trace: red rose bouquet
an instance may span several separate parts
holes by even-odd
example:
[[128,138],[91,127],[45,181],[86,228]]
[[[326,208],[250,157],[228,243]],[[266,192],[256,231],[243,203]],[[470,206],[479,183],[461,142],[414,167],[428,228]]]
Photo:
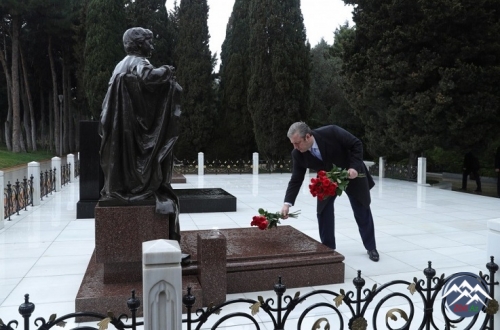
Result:
[[[348,175],[348,171],[345,169],[341,169],[334,165],[331,171],[318,171],[316,178],[312,178],[309,187],[311,193],[313,197],[317,197],[320,201],[330,196],[341,196],[343,192],[347,187],[349,182]],[[358,174],[358,177],[364,177],[364,174]]]
[[[252,218],[251,226],[256,226],[262,230],[270,229],[276,227],[279,222],[279,220],[284,218],[280,212],[271,213],[261,208],[258,209],[259,215]],[[297,218],[301,211],[297,211],[288,214],[288,217]]]

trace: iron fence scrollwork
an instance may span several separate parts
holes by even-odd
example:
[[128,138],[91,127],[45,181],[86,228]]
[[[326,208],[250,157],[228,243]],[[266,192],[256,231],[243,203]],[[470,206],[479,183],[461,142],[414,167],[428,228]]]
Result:
[[61,168],[61,185],[63,186],[70,182],[70,180],[71,168],[70,170],[71,164],[69,163],[65,165],[62,165]]
[[[127,301],[127,305],[131,313],[130,324],[126,324],[129,318],[125,313],[117,317],[112,312],[108,312],[107,315],[93,312],[78,312],[67,314],[58,318],[56,314],[52,314],[46,321],[45,318],[39,317],[34,320],[34,324],[38,326],[37,330],[48,330],[57,327],[57,329],[64,327],[70,319],[80,319],[84,318],[98,321],[97,326],[93,327],[88,325],[75,328],[76,329],[96,330],[107,329],[109,324],[113,325],[115,329],[122,330],[128,329],[135,330],[139,327],[145,324],[141,321],[137,321],[137,311],[140,306],[140,300],[135,297],[135,290],[132,290],[132,296]],[[29,301],[29,295],[26,294],[24,303],[20,305],[19,312],[24,319],[24,330],[29,330],[30,319],[32,314],[35,309],[35,304]],[[0,318],[0,330],[11,330],[18,329],[19,322],[15,320],[9,321],[6,325]]]
[[[490,273],[477,275],[470,273],[465,273],[482,284],[479,289],[469,284],[470,288],[486,296],[482,308],[469,317],[452,316],[444,298],[448,294],[443,292],[447,285],[454,284],[458,274],[453,274],[447,277],[443,274],[438,278],[430,260],[423,272],[425,279],[395,280],[379,286],[375,284],[370,288],[365,288],[366,282],[361,276],[360,269],[353,281],[355,289],[351,291],[341,289],[337,292],[320,289],[302,295],[297,291],[293,297],[285,294],[287,289],[280,276],[274,286],[275,298],[264,299],[261,295],[255,299],[243,298],[230,300],[218,305],[197,309],[193,318],[193,307],[196,301],[189,287],[182,300],[187,310],[186,317],[182,321],[189,330],[194,326],[199,329],[214,317],[211,329],[225,328],[225,322],[235,324],[235,319],[244,319],[246,324],[251,324],[257,329],[261,329],[259,322],[272,322],[274,330],[284,330],[292,312],[300,306],[304,307],[302,311],[298,310],[297,329],[304,329],[306,317],[311,321],[315,320],[311,329],[319,329],[323,324],[325,329],[339,329],[366,330],[370,324],[371,328],[394,329],[393,324],[399,322],[398,329],[447,329],[456,328],[459,323],[467,329],[492,330],[494,326],[494,315],[498,314],[499,306],[495,298],[495,286],[499,284],[494,277],[499,268],[491,256],[491,261],[485,265]],[[91,312],[81,312],[71,313],[58,318],[56,314],[52,314],[47,322],[42,318],[36,318],[35,325],[41,323],[37,330],[47,330],[57,326],[64,326],[69,318],[88,317],[100,320],[97,328],[86,326],[77,329],[97,329],[107,328],[107,324],[112,324],[118,330],[130,329],[134,330],[145,323],[136,321],[136,312],[141,304],[132,290],[132,297],[126,302],[131,313],[131,324],[126,325],[122,321],[127,315],[120,315],[117,319],[110,311],[107,315]],[[29,321],[35,305],[29,301],[29,295],[25,295],[25,303],[18,308],[24,319],[24,330],[29,330]],[[5,324],[0,318],[0,330],[14,330],[12,325],[18,326],[18,322],[14,320]],[[423,314],[422,319],[415,319],[416,303],[421,303]],[[440,305],[442,319],[435,314],[435,304]],[[368,308],[374,305],[373,314],[368,319]],[[396,304],[385,304],[392,299],[399,299]],[[308,299],[314,301],[310,306],[304,304]],[[256,313],[264,312],[257,321]],[[237,309],[237,303],[247,307]],[[379,314],[383,315],[382,321],[378,322]],[[314,300],[318,295],[321,299]],[[453,287],[449,291],[456,291]]]
[[[205,325],[209,319],[216,318],[211,329],[224,328],[224,321],[231,320],[227,323],[235,324],[235,318],[244,318],[246,322],[254,325],[256,329],[261,329],[255,315],[262,311],[265,315],[260,315],[260,322],[272,322],[275,330],[283,330],[291,314],[298,306],[305,306],[298,318],[297,329],[305,329],[305,320],[323,315],[315,320],[312,329],[342,329],[361,330],[372,329],[395,329],[391,323],[404,323],[395,325],[399,329],[447,329],[456,328],[458,323],[468,329],[493,330],[494,315],[498,313],[498,303],[494,298],[495,286],[499,283],[494,279],[499,267],[491,260],[486,266],[490,274],[471,275],[485,283],[483,290],[489,294],[486,305],[473,317],[459,317],[450,315],[451,311],[446,308],[445,301],[439,294],[457,273],[447,277],[443,274],[438,278],[429,260],[428,266],[423,272],[426,278],[420,280],[415,277],[412,281],[396,280],[379,286],[375,284],[372,288],[365,288],[366,281],[361,277],[361,271],[358,271],[357,277],[352,280],[356,290],[347,292],[342,289],[337,292],[326,290],[315,290],[303,295],[298,292],[293,296],[285,295],[286,288],[280,277],[274,287],[276,299],[270,298],[266,300],[260,295],[256,300],[244,298],[231,300],[218,305],[196,310],[197,319],[192,318],[192,309],[196,300],[189,287],[183,301],[187,311],[187,317],[183,321],[189,330],[194,326],[199,329]],[[423,319],[415,319],[415,302],[418,298],[423,304]],[[307,306],[303,303],[308,299],[313,300],[315,296],[327,297],[330,302],[317,302]],[[234,311],[237,304],[247,305],[250,312]],[[387,301],[399,299],[406,305],[396,307]],[[434,315],[436,304],[440,306],[442,321]],[[373,315],[368,319],[368,308],[374,306]],[[383,310],[387,310],[381,323],[377,322]],[[227,306],[231,306],[226,313],[222,312]],[[482,321],[478,322],[481,316]]]
[[[417,166],[412,165],[390,164],[386,164],[384,168],[385,177],[387,178],[417,182],[418,168]],[[369,173],[372,175],[378,176],[379,174],[380,165],[377,163],[369,167]]]
[[174,171],[181,174],[197,174],[198,170],[198,162],[195,160],[188,160],[184,159],[183,161],[174,163]]
[[281,173],[279,174],[287,173],[291,173],[292,169],[292,161],[290,160],[280,159],[282,160],[278,160],[268,159],[270,160],[265,160],[261,162],[260,168],[263,172],[268,173]]
[[77,178],[79,176],[80,172],[80,160],[76,160],[75,162],[74,173],[75,178]]
[[22,183],[17,179],[15,184],[13,186],[9,180],[4,191],[4,218],[7,218],[8,221],[11,221],[11,216],[15,214],[19,215],[19,211],[23,209],[27,211],[27,205],[33,205],[33,174],[28,180],[25,176]]

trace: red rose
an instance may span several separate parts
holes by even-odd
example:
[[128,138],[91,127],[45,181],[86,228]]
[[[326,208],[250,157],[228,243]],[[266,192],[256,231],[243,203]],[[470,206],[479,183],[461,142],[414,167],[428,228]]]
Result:
[[258,224],[258,228],[262,230],[266,230],[268,226],[268,222],[269,221],[266,220],[262,221],[262,222]]

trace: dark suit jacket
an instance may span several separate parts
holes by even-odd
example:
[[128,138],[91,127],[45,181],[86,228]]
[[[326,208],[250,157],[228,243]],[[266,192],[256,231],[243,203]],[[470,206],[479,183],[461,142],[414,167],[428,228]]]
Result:
[[[292,152],[293,169],[291,178],[285,196],[285,201],[294,204],[305,176],[307,168],[318,171],[323,170],[327,171],[331,170],[334,164],[338,167],[347,169],[352,168],[365,175],[363,178],[357,178],[350,181],[346,191],[349,196],[354,197],[365,207],[369,207],[371,201],[370,190],[375,184],[363,161],[363,147],[361,141],[353,135],[340,127],[333,125],[329,125],[313,130],[312,133],[320,151],[322,157],[322,161],[315,157],[308,151],[303,153],[295,149]],[[320,214],[326,204],[327,199],[320,201],[318,199],[317,212]]]

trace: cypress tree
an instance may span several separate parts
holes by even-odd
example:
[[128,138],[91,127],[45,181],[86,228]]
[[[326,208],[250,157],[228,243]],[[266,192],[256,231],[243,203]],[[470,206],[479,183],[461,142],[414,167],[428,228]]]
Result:
[[490,140],[499,124],[500,92],[498,82],[500,78],[500,44],[498,40],[500,4],[493,0],[472,1],[468,0],[426,0],[415,2],[394,2],[386,0],[370,1],[347,1],[357,5],[353,19],[356,24],[355,37],[346,42],[344,61],[349,84],[348,95],[366,126],[370,145],[381,154],[403,152],[410,155],[410,161],[414,161],[418,154],[435,146],[465,150],[481,145],[485,139]]
[[219,158],[237,158],[248,159],[256,149],[252,120],[247,105],[247,92],[250,72],[249,67],[249,20],[248,16],[249,4],[248,0],[236,0],[226,30],[226,37],[222,45],[220,73],[220,122],[224,123],[225,129],[218,132],[217,140]]
[[177,80],[183,89],[183,93],[181,105],[182,109],[180,133],[178,142],[176,144],[176,154],[178,158],[194,158],[198,152],[205,152],[211,141],[213,134],[215,122],[215,113],[213,83],[211,74],[213,66],[211,53],[209,47],[209,36],[207,23],[208,15],[208,6],[206,0],[182,0],[179,9],[179,38],[177,42],[175,54],[177,61]]
[[125,55],[122,38],[126,29],[124,4],[123,0],[90,0],[87,8],[86,23],[87,32],[86,36],[84,60],[85,60],[84,77],[84,82],[85,90],[90,109],[89,110],[95,119],[99,118],[103,101],[105,96],[110,78],[115,66]]
[[252,0],[250,4],[250,79],[248,91],[248,106],[252,116],[255,138],[258,146],[259,152],[264,159],[277,160],[289,156],[291,148],[290,143],[286,136],[289,125],[298,120],[307,120],[306,116],[309,103],[309,79],[310,61],[309,54],[310,48],[306,40],[306,36],[300,6],[300,0]]
[[[316,127],[328,124],[333,124],[338,125],[346,129],[358,137],[362,138],[364,134],[364,129],[362,123],[355,115],[353,109],[346,99],[342,88],[343,84],[343,77],[341,74],[342,61],[332,49],[335,47],[329,45],[322,39],[311,51],[311,59],[312,63],[311,74],[310,103],[310,113],[308,123],[311,127]],[[339,39],[339,35],[353,31],[345,25],[335,32],[335,40]]]

